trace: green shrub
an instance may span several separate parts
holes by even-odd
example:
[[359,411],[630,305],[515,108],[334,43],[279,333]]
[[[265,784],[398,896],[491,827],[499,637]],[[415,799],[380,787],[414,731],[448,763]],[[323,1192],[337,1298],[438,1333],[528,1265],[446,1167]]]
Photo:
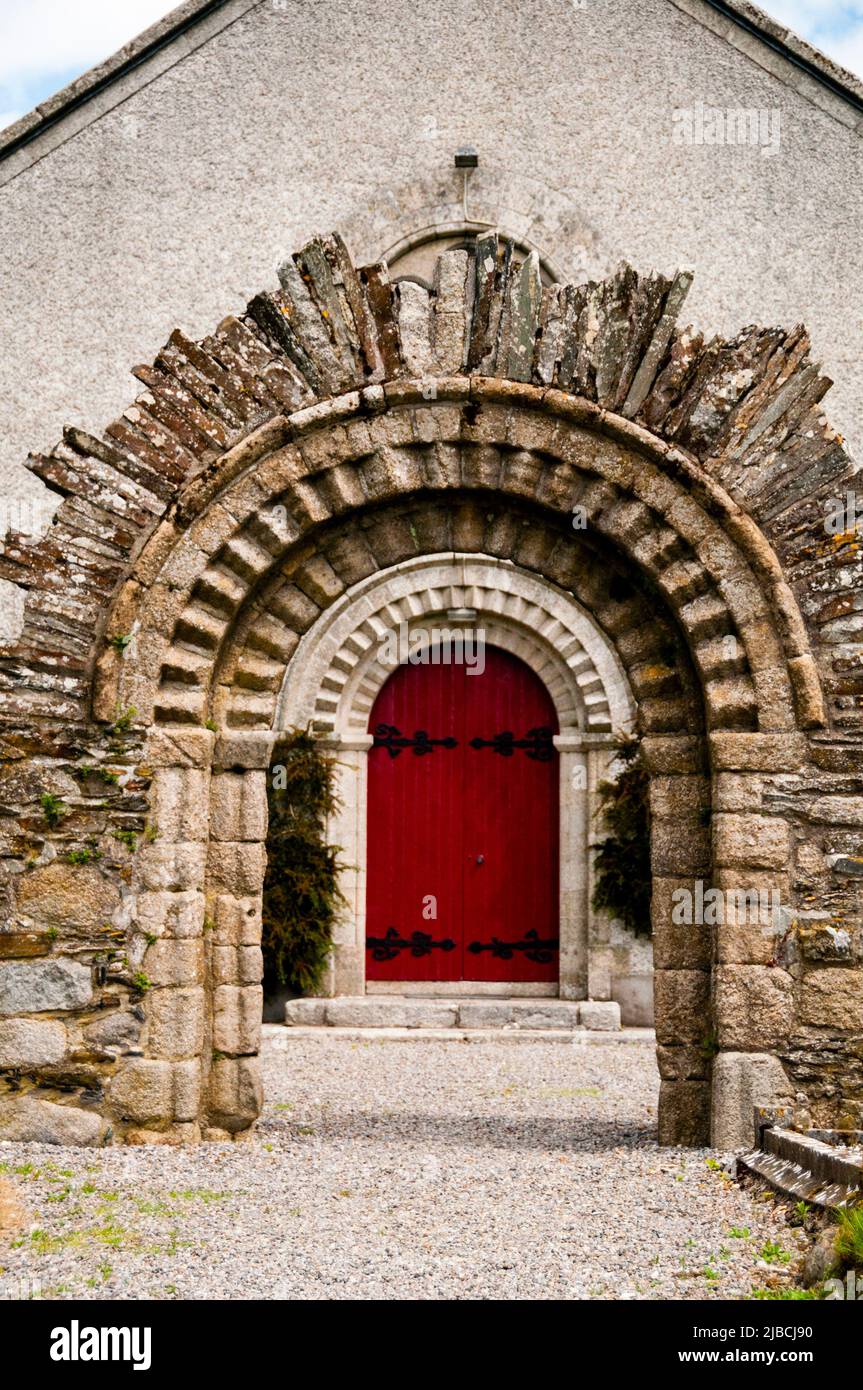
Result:
[[68,808],[62,798],[56,795],[46,792],[41,796],[40,803],[46,823],[52,828],[56,828],[62,819],[70,813]]
[[263,898],[264,986],[269,993],[283,987],[302,993],[313,993],[319,986],[332,945],[333,924],[344,901],[337,887],[338,850],[326,843],[327,818],[336,810],[333,761],[323,755],[308,730],[295,730],[277,742],[273,751],[268,790],[269,820],[268,859]]
[[608,912],[636,934],[650,935],[650,915],[651,883],[650,858],[650,823],[648,799],[649,780],[638,738],[626,736],[619,742],[618,757],[624,765],[614,779],[601,782],[598,787],[602,825],[609,835],[595,848],[595,867],[596,879],[593,897],[593,908]]

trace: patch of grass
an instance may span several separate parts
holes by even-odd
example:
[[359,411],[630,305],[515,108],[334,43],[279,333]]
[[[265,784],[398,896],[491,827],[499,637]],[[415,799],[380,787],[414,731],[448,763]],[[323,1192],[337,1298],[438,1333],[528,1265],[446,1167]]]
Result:
[[181,1199],[189,1201],[201,1201],[206,1205],[227,1199],[234,1195],[230,1192],[206,1189],[187,1188],[183,1190],[173,1190],[168,1194],[174,1199]]
[[837,1218],[836,1253],[845,1266],[863,1269],[863,1206],[837,1208]]
[[766,1241],[759,1252],[759,1258],[768,1263],[787,1264],[791,1258],[791,1254],[785,1250],[777,1241]]
[[739,1239],[749,1239],[751,1235],[751,1231],[749,1227],[733,1227],[729,1230],[728,1234],[730,1238]]
[[93,778],[97,778],[106,785],[119,785],[118,775],[109,769],[93,764],[86,764],[73,770],[72,774],[78,781]]
[[128,848],[130,852],[134,853],[137,848],[137,839],[135,833],[130,830],[114,830],[112,833],[113,838],[122,843]]
[[135,991],[142,994],[152,988],[152,983],[143,971],[137,971],[132,977],[132,986]]
[[101,857],[100,853],[97,849],[83,848],[85,849],[70,851],[66,857],[68,863],[74,865],[84,865]]
[[132,634],[115,634],[108,638],[108,643],[117,653],[122,654],[132,641]]
[[141,1199],[136,1201],[137,1210],[143,1215],[150,1216],[172,1216],[176,1215],[176,1209],[160,1199],[150,1200]]
[[135,706],[131,705],[124,709],[118,705],[115,711],[114,720],[110,727],[112,733],[117,734],[127,732],[131,726],[134,719],[137,714],[137,710]]

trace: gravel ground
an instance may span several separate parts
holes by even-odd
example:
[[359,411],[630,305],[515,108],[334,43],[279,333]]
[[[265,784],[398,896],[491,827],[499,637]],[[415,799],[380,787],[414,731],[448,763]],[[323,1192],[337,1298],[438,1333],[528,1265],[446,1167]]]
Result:
[[[790,1272],[799,1251],[779,1209],[732,1184],[709,1151],[659,1149],[655,1142],[657,1079],[652,1047],[646,1043],[604,1045],[357,1041],[324,1036],[296,1039],[282,1032],[264,1044],[265,1111],[256,1136],[242,1144],[86,1150],[37,1145],[0,1144],[0,1176],[25,1212],[25,1223],[11,1239],[0,1233],[0,1294],[6,1297],[408,1299],[471,1298],[739,1298]],[[758,1258],[770,1241],[793,1257]]]

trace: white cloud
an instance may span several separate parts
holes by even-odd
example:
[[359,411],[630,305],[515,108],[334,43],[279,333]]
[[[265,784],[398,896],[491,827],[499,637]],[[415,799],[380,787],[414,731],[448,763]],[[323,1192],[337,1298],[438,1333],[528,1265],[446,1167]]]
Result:
[[774,18],[808,41],[846,69],[863,78],[863,3],[859,0],[849,4],[849,0],[758,0],[762,8]]
[[177,0],[3,0],[0,10],[0,82],[16,91],[44,74],[81,72],[106,58],[176,6]]

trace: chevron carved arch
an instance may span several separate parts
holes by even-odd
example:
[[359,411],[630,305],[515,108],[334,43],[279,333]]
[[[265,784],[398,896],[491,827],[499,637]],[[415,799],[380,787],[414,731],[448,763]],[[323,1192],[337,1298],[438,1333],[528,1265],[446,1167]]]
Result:
[[[256,689],[277,683],[318,582],[338,593],[351,578],[356,555],[334,565],[325,558],[325,536],[340,517],[362,518],[366,551],[380,508],[435,497],[447,505],[434,549],[453,542],[454,530],[473,511],[471,545],[496,553],[487,532],[500,527],[499,507],[529,509],[556,529],[556,581],[568,586],[568,575],[584,562],[578,553],[617,557],[629,567],[620,582],[647,582],[685,631],[702,676],[710,727],[775,728],[823,723],[818,682],[801,619],[774,556],[759,532],[712,481],[699,478],[674,450],[657,451],[624,422],[614,432],[581,406],[574,421],[558,402],[523,385],[514,393],[494,383],[437,382],[430,402],[416,382],[398,387],[398,398],[372,416],[362,400],[338,399],[336,423],[317,410],[310,433],[274,448],[269,425],[261,442],[267,453],[231,480],[193,517],[145,592],[133,572],[125,596],[137,642],[117,668],[123,679],[101,702],[108,710],[120,699],[162,722],[199,723],[212,716],[215,683],[248,607],[270,602],[270,652],[249,653],[227,724],[240,725],[255,717]],[[422,553],[424,542],[406,537],[398,558]],[[141,559],[144,570],[163,539],[157,535]],[[538,550],[540,568],[551,563],[548,544]],[[300,584],[283,580],[300,564]]]
[[[316,239],[280,267],[280,290],[256,295],[241,318],[229,318],[198,345],[176,331],[151,365],[134,369],[146,388],[100,440],[70,426],[54,451],[30,458],[28,466],[66,498],[43,542],[28,546],[11,537],[0,557],[0,574],[29,590],[22,634],[1,657],[13,708],[60,718],[87,717],[96,655],[110,668],[112,651],[93,646],[94,630],[110,640],[173,550],[173,571],[194,563],[188,527],[233,483],[246,479],[246,515],[267,506],[265,457],[295,470],[295,497],[316,471],[314,452],[338,447],[348,456],[356,439],[385,414],[402,412],[402,427],[412,431],[411,406],[449,420],[450,438],[480,443],[485,425],[474,413],[496,396],[631,445],[679,477],[690,496],[700,491],[727,535],[749,536],[769,572],[795,678],[817,705],[817,678],[806,656],[828,621],[808,611],[809,633],[804,632],[793,596],[797,520],[854,471],[819,407],[829,383],[811,363],[805,331],[747,329],[731,341],[704,338],[676,324],[692,277],[640,276],[627,265],[602,284],[541,287],[536,254],[516,268],[511,245],[492,234],[478,238],[474,252],[453,251],[439,258],[432,295],[411,282],[392,286],[384,263],[356,269],[338,236]],[[228,501],[209,512],[208,533],[227,528]],[[821,568],[849,560],[825,545]],[[340,490],[339,470],[330,469],[329,487]],[[440,410],[447,401],[463,403],[465,411]]]

